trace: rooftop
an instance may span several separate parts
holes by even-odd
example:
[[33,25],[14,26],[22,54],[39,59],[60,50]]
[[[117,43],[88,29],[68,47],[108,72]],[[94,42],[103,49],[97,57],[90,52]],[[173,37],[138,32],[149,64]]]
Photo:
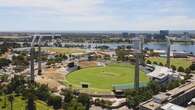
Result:
[[171,103],[169,103],[161,107],[163,110],[188,110],[185,108]]
[[159,66],[155,65],[155,67],[154,71],[153,71],[149,73],[148,72],[148,76],[153,77],[159,79],[164,79],[162,78],[169,76],[167,75],[173,74],[172,70],[166,67]]
[[[175,96],[177,96],[186,92],[186,93],[193,89],[195,89],[195,82],[190,82],[188,83],[187,83],[176,88],[164,93],[159,93],[161,94],[156,95],[156,98],[159,98],[163,100],[164,99],[168,97],[168,100],[172,100]],[[164,105],[163,104],[158,102],[155,100],[155,95],[154,98],[147,101],[139,105],[142,107],[147,108],[151,110],[155,110],[160,107]],[[168,110],[181,110],[179,109],[165,109]],[[164,104],[166,104],[165,102]]]

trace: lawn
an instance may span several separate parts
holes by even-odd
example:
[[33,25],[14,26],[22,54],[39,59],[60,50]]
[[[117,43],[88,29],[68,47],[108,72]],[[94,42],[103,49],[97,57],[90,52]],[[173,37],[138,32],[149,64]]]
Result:
[[42,50],[53,52],[55,52],[61,54],[66,54],[79,53],[85,53],[85,50],[84,49],[74,48],[63,48],[49,47],[43,47]]
[[[94,90],[101,91],[111,91],[112,89],[112,85],[115,84],[133,84],[134,78],[134,66],[129,64],[113,64],[103,67],[95,67],[82,69],[69,74],[66,76],[66,80],[68,83],[73,85],[73,87],[81,88],[81,83],[87,83],[89,84],[89,88]],[[145,73],[141,72],[140,75],[140,82],[145,83],[147,83],[149,80]]]
[[[171,65],[175,65],[176,67],[183,66],[185,68],[189,67],[192,63],[189,58],[171,58]],[[150,57],[149,59],[148,57],[146,61],[149,60],[152,62],[156,61],[158,63],[163,62],[161,63],[166,64],[166,58],[154,57]]]
[[[26,100],[22,100],[22,97],[20,96],[16,96],[18,97],[14,97],[13,106],[13,110],[25,110],[26,104]],[[5,102],[5,100],[4,96],[0,96],[0,110],[10,110],[10,103],[7,99],[7,97]],[[48,105],[43,102],[39,100],[37,100],[36,103],[36,107],[37,109],[35,110],[53,110],[51,107],[47,106]],[[4,107],[4,103],[6,102],[6,107],[7,108],[2,108],[3,105]]]

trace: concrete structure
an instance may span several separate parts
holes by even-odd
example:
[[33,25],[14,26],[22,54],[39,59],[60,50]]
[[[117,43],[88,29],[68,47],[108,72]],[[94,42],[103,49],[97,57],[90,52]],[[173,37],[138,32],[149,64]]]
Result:
[[[176,88],[171,90],[164,93],[161,93],[155,96],[151,99],[140,104],[139,109],[142,110],[187,110],[183,107],[180,107],[185,104],[189,101],[194,97],[195,97],[195,82],[189,82],[187,83],[182,85]],[[170,108],[174,108],[174,109],[172,109]],[[175,109],[175,108],[179,108],[177,109]]]
[[187,108],[182,107],[175,104],[169,103],[161,107],[162,110],[187,110]]

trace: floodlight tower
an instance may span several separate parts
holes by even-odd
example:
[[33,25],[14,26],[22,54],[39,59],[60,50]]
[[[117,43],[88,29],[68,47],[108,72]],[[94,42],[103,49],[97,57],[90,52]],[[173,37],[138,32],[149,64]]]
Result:
[[144,42],[144,37],[142,36],[140,36],[140,42],[139,40],[140,44],[140,49],[139,47],[140,51],[140,55],[141,53],[140,58],[141,56],[140,60],[140,64],[144,65],[145,64],[144,59],[144,49],[143,51],[144,46],[143,48]]
[[170,67],[170,52],[171,44],[170,40],[168,36],[166,36],[167,42],[167,62],[166,60],[167,67]]
[[140,67],[139,69],[140,61],[140,53],[141,55],[140,51],[135,51],[135,57],[136,61],[135,64],[135,68],[134,81],[134,87],[135,89],[139,89],[139,73]]
[[38,75],[41,75],[42,70],[41,67],[41,44],[42,36],[40,35],[38,42]]
[[136,39],[134,40],[135,44],[135,47],[138,47],[134,50],[135,62],[135,67],[134,82],[134,87],[135,89],[139,89],[139,76],[140,68],[139,67],[141,63],[142,65],[144,60],[143,59],[143,38],[139,38],[141,39]]
[[34,59],[35,51],[34,44],[37,36],[35,35],[34,34],[33,39],[31,43],[30,54],[30,76],[31,74],[30,81],[32,83],[34,83],[34,71],[35,73],[34,68]]

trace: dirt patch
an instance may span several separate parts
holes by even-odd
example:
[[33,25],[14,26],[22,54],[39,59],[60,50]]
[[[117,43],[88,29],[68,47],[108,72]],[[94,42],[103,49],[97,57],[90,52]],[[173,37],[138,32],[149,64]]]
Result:
[[62,73],[57,70],[59,69],[49,68],[45,70],[44,70],[42,74],[42,75],[37,78],[37,82],[41,83],[42,84],[47,84],[49,88],[53,90],[54,91],[58,90],[59,87],[64,86],[64,85],[60,83],[60,82],[64,81],[65,75]]
[[95,67],[97,66],[98,62],[96,61],[80,61],[79,64],[81,68]]

